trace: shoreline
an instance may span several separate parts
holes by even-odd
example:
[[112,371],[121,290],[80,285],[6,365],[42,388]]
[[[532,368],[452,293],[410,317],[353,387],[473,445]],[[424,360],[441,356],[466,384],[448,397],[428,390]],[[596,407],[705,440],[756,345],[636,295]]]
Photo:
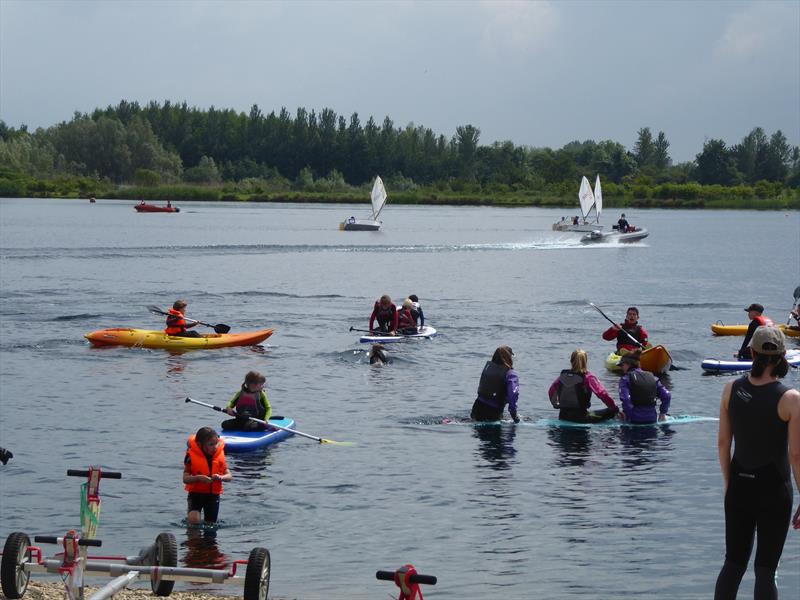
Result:
[[[62,583],[57,581],[44,581],[31,579],[22,600],[64,600],[64,587]],[[172,592],[169,597],[178,600],[242,600],[241,587],[230,586],[230,590],[239,590],[239,595],[217,593],[206,591],[189,591],[185,590]],[[121,600],[141,600],[159,598],[152,594],[149,584],[145,579],[136,583],[137,587],[129,587],[115,594],[114,598]],[[100,587],[86,585],[85,590],[85,598],[89,598]],[[279,597],[268,594],[268,600],[300,600],[295,597]],[[7,600],[6,596],[0,591],[0,599]]]

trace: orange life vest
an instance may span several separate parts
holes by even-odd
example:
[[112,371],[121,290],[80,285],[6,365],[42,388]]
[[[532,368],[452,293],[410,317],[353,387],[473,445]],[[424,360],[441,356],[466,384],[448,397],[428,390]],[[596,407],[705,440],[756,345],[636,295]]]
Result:
[[166,322],[167,326],[164,331],[168,335],[177,335],[186,332],[186,323],[184,318],[184,314],[176,309],[172,308],[169,311]]
[[[224,441],[220,439],[216,450],[212,459],[212,464],[211,471],[209,471],[209,461],[207,456],[197,442],[193,434],[188,440],[187,447],[187,453],[190,459],[190,475],[205,475],[210,477],[213,474],[223,475],[228,471],[223,448],[224,450]],[[187,492],[210,493],[220,495],[223,491],[223,485],[221,481],[214,481],[210,484],[198,482],[186,484],[185,488]]]

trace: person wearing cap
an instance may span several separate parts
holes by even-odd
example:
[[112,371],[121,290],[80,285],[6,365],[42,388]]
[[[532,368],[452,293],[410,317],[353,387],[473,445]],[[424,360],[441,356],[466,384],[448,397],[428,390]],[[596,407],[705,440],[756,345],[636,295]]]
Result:
[[[588,360],[587,353],[581,349],[576,349],[570,356],[571,369],[561,370],[560,375],[551,385],[548,391],[548,395],[553,407],[559,409],[559,419],[575,422],[586,423],[598,422],[612,418],[620,412],[612,397],[595,375],[588,371]],[[589,411],[591,397],[593,393],[603,401],[607,408],[596,411]]]
[[773,325],[772,320],[767,317],[763,316],[764,308],[761,304],[753,303],[744,309],[748,314],[748,317],[751,319],[743,342],[738,352],[735,356],[740,360],[751,360],[751,355],[749,345],[756,329],[761,326],[769,326]]
[[[638,307],[632,307],[627,308],[625,320],[622,324],[614,324],[602,334],[603,339],[609,341],[616,340],[618,354],[621,349],[630,352],[635,351],[647,346],[648,340],[648,334],[644,328],[638,323],[639,313]],[[637,345],[633,340],[637,340],[641,345]]]
[[519,392],[519,385],[517,373],[513,369],[513,350],[507,346],[500,346],[495,351],[491,360],[486,362],[481,375],[476,399],[473,404],[471,412],[471,418],[476,421],[497,421],[502,418],[504,409],[507,403],[509,412],[515,423],[519,422],[517,407]]
[[[671,394],[661,382],[652,373],[639,369],[640,353],[635,352],[624,355],[618,364],[624,372],[619,382],[619,395],[625,421],[636,424],[648,424],[667,420],[671,399]],[[660,403],[658,413],[656,409],[656,397]]]
[[755,577],[754,598],[778,598],[775,576],[791,521],[794,529],[800,529],[800,507],[792,514],[793,497],[791,479],[793,473],[795,485],[800,489],[800,392],[781,383],[780,379],[788,373],[789,366],[785,357],[785,337],[776,327],[760,326],[753,334],[750,347],[753,361],[750,373],[725,385],[721,396],[718,441],[718,452],[724,487],[725,535],[726,547],[725,560],[716,582],[714,600],[735,600],[742,577],[746,571],[755,538],[757,545],[754,563]]
[[618,229],[619,233],[626,233],[630,227],[629,223],[626,219],[625,213],[622,213],[620,219],[618,219]]

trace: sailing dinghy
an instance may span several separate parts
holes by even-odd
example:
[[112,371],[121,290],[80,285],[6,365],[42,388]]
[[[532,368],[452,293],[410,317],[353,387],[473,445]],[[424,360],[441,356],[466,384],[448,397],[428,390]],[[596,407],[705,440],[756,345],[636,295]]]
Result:
[[374,183],[371,194],[372,214],[370,218],[366,219],[357,219],[353,216],[340,223],[339,230],[358,231],[376,231],[380,229],[382,222],[377,220],[379,215],[387,200],[387,195],[381,178],[377,176]]
[[[582,179],[578,195],[581,213],[581,219],[576,223],[568,218],[562,218],[562,220],[552,225],[552,229],[556,231],[589,232],[602,230],[603,226],[599,222],[600,215],[602,211],[602,192],[599,175],[598,173],[596,180],[594,193],[588,180],[585,176]],[[594,209],[594,221],[590,222],[589,218]]]

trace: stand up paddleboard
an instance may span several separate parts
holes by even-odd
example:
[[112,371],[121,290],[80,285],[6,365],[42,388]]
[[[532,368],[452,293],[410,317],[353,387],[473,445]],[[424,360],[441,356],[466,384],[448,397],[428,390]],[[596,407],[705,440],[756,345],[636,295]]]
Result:
[[361,337],[359,341],[362,343],[392,343],[399,342],[410,339],[430,338],[437,335],[437,329],[427,325],[420,328],[416,334],[400,335],[376,334],[365,335]]
[[[294,433],[278,429],[269,429],[262,431],[245,431],[219,430],[220,437],[225,441],[224,449],[226,453],[237,453],[248,452],[264,448],[283,440],[293,435]],[[293,428],[295,424],[294,420],[290,418],[282,418],[278,419],[270,419],[269,422],[285,428]]]
[[588,423],[581,423],[557,419],[539,419],[535,424],[536,426],[551,427],[576,428],[609,428],[632,427],[649,427],[667,425],[676,425],[688,423],[707,422],[718,421],[718,418],[714,417],[687,415],[679,415],[675,416],[669,416],[668,420],[650,424],[638,424],[621,421],[617,419],[610,419],[603,421]]
[[[701,362],[701,367],[704,371],[712,373],[727,372],[734,372],[749,371],[752,366],[752,361],[748,360],[721,360],[708,358]],[[800,350],[787,350],[786,355],[787,362],[792,366],[800,366]]]

